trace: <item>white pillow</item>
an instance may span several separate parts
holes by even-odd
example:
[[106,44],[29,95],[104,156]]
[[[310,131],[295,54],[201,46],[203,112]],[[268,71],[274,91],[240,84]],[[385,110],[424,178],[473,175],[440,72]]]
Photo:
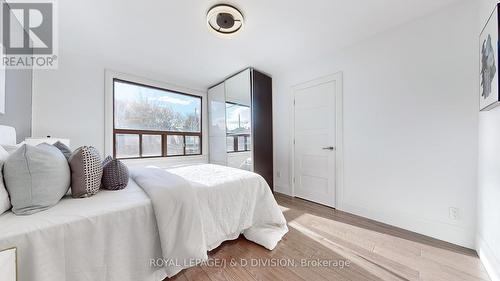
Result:
[[9,153],[1,146],[0,147],[0,215],[11,208],[11,206],[8,193],[5,187],[3,176],[3,167],[4,163],[7,159],[9,157]]
[[9,155],[16,151],[19,148],[25,143],[23,142],[21,143],[20,143],[16,145],[0,145]]

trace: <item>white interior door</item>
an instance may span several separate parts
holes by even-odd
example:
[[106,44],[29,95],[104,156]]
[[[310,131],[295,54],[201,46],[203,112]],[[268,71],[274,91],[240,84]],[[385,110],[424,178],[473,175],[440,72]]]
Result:
[[336,157],[336,94],[338,81],[333,77],[330,79],[321,79],[294,87],[294,196],[329,206],[335,207]]

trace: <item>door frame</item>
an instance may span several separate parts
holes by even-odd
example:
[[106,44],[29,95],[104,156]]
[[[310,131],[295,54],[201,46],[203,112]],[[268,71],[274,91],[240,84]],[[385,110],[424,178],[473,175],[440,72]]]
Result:
[[334,208],[338,209],[342,209],[343,201],[343,152],[344,148],[343,137],[343,73],[338,71],[337,73],[304,82],[291,87],[291,92],[290,107],[289,113],[291,122],[289,143],[291,162],[289,180],[291,187],[291,195],[295,198],[295,183],[294,179],[295,175],[295,146],[294,142],[295,136],[295,99],[296,91],[306,88],[334,81],[336,82],[336,95],[335,99],[336,117],[336,149],[335,160],[336,164],[335,175],[335,204]]

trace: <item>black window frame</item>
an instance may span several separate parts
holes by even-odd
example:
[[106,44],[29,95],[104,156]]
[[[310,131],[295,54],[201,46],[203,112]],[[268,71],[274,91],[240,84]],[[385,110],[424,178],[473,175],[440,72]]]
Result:
[[[178,91],[145,84],[121,79],[117,78],[113,78],[112,83],[113,91],[113,157],[117,158],[116,143],[116,135],[139,135],[139,157],[122,157],[117,159],[135,159],[160,158],[195,156],[199,156],[203,154],[203,97]],[[163,91],[174,93],[191,97],[198,98],[200,101],[200,132],[194,132],[172,131],[150,130],[122,129],[116,129],[115,114],[115,82],[119,82],[153,89]],[[143,135],[161,135],[161,156],[143,156]],[[177,155],[168,155],[168,149],[167,136],[173,136],[182,136],[183,140],[183,154]],[[195,154],[186,154],[186,136],[195,136],[199,137],[199,153]]]

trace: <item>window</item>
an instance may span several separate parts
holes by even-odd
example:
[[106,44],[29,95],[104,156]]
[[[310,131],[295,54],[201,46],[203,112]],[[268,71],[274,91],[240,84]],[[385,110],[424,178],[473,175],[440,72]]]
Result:
[[226,119],[227,135],[226,140],[227,152],[234,152],[251,151],[251,112],[249,106],[242,105],[234,103],[226,102]]
[[114,105],[114,154],[116,158],[138,158],[198,155],[202,155],[201,141],[202,137],[201,126],[201,97],[186,94],[126,81],[113,79]]

